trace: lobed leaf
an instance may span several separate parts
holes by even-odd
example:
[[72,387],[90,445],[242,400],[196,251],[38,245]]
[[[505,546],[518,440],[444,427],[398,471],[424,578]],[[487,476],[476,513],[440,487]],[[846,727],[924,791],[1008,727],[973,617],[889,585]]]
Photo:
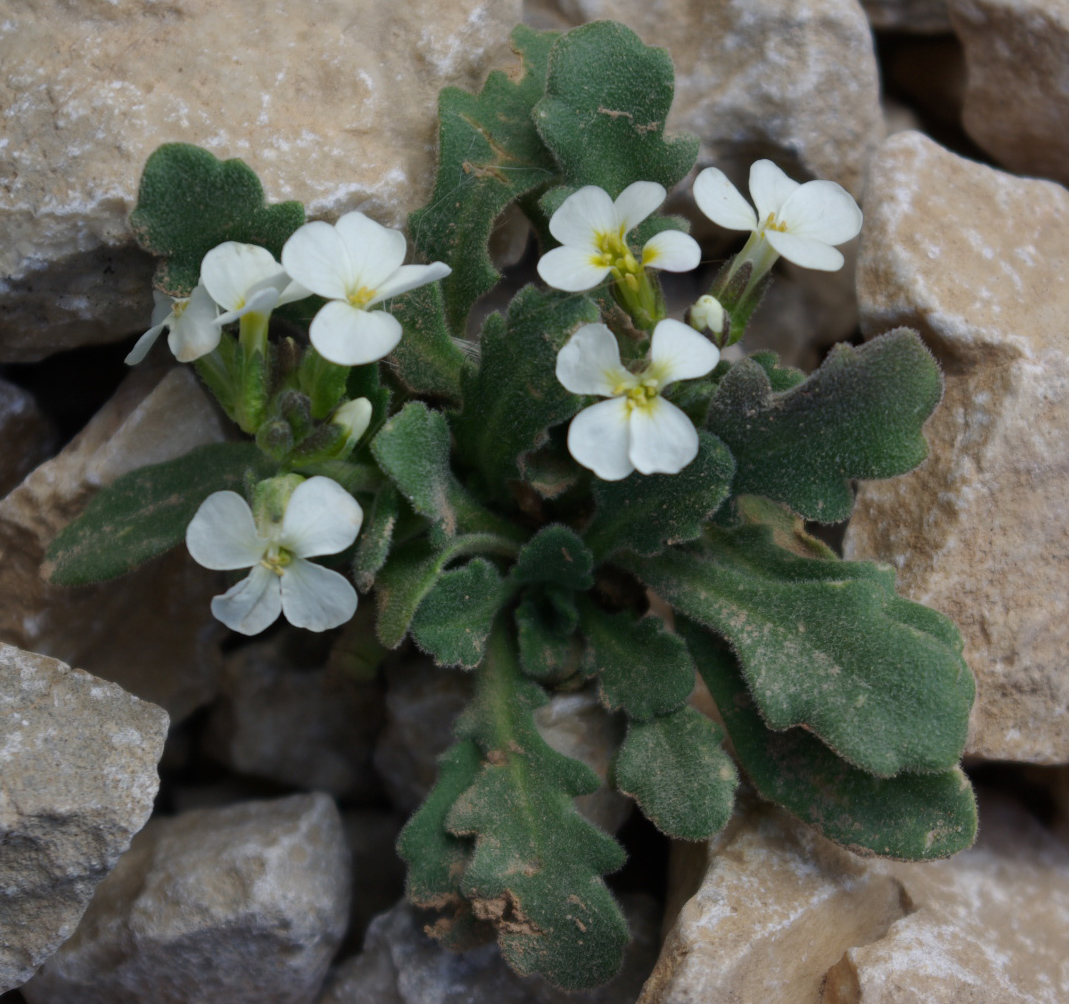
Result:
[[444,301],[440,281],[407,292],[389,304],[391,312],[403,325],[403,338],[390,356],[399,380],[412,394],[460,401],[462,374],[468,364],[464,353],[455,341],[446,317]]
[[365,521],[353,560],[352,570],[355,586],[361,592],[368,592],[374,586],[375,578],[387,560],[393,542],[394,534],[400,513],[401,497],[392,484],[386,483],[376,494]]
[[593,586],[593,556],[581,539],[572,529],[560,524],[553,524],[543,528],[523,547],[511,572],[512,579],[519,583],[547,583],[573,590],[585,590]]
[[517,629],[520,665],[525,675],[538,681],[557,681],[572,675],[578,667],[576,630],[579,623],[574,591],[550,584],[539,587],[530,587],[525,590],[526,595],[515,611],[514,617]]

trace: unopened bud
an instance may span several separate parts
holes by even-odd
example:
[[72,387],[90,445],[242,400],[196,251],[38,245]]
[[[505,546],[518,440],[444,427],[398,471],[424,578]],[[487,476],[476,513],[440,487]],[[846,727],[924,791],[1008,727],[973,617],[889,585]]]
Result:
[[692,327],[701,332],[708,331],[715,335],[720,335],[724,331],[725,311],[720,302],[713,296],[706,294],[699,298],[690,309],[689,322]]
[[351,451],[363,436],[370,424],[373,411],[372,405],[368,399],[363,397],[353,400],[347,401],[338,408],[332,419],[332,423],[343,427],[346,431],[346,444],[342,455]]

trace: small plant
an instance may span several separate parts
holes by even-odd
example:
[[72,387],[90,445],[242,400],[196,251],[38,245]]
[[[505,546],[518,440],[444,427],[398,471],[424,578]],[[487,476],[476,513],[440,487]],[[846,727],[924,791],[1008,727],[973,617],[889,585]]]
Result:
[[[512,36],[523,74],[493,73],[477,96],[450,87],[440,95],[439,168],[431,203],[411,215],[406,238],[359,213],[307,224],[299,203],[269,205],[248,167],[182,144],[161,147],[147,162],[132,223],[142,246],[158,256],[156,315],[128,361],[137,363],[164,329],[176,358],[192,364],[248,441],[213,445],[119,478],[56,538],[48,557],[52,581],[74,585],[113,577],[184,541],[201,565],[239,572],[212,612],[235,631],[255,635],[280,616],[315,631],[338,627],[372,599],[378,642],[393,650],[409,637],[440,664],[472,670],[477,686],[431,793],[400,836],[412,902],[441,911],[430,933],[458,949],[495,935],[509,964],[571,990],[601,984],[618,970],[629,931],[603,878],[624,863],[622,847],[576,813],[572,800],[599,787],[593,771],[547,746],[531,718],[550,690],[595,685],[605,706],[628,720],[612,779],[664,833],[690,841],[711,837],[729,820],[739,768],[757,791],[851,850],[906,859],[945,857],[971,844],[977,827],[973,794],[959,766],[974,689],[956,628],[942,615],[896,595],[890,567],[841,560],[804,530],[803,521],[840,522],[852,511],[851,479],[901,475],[926,456],[922,426],[941,398],[941,373],[915,333],[900,328],[857,348],[839,345],[809,378],[762,352],[731,365],[719,350],[741,339],[780,255],[813,269],[840,268],[838,245],[858,234],[862,216],[847,192],[825,180],[799,185],[766,160],[751,170],[754,210],[715,168],[700,173],[693,188],[699,207],[716,223],[752,234],[683,321],[667,318],[657,272],[696,268],[700,254],[682,218],[657,214],[667,192],[689,175],[698,139],[663,134],[674,85],[670,59],[618,24],[600,21],[561,35],[519,27]],[[474,303],[500,281],[487,249],[495,220],[514,203],[528,216],[541,244],[540,285],[521,288],[505,313],[488,316],[477,341],[464,338]],[[697,670],[723,716],[723,729],[687,706]],[[674,630],[648,612],[647,589],[674,609]]]

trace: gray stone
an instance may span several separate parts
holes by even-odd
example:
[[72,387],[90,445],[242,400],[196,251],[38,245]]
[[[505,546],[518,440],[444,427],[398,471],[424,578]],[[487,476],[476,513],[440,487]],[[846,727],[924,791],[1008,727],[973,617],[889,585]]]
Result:
[[168,730],[166,712],[129,694],[117,686],[49,658],[0,644],[0,848],[0,993],[21,984],[71,935],[96,889],[148,818],[159,783],[156,770]]
[[0,380],[0,442],[3,446],[0,456],[0,499],[4,496],[52,452],[55,438],[51,424],[41,411],[32,394],[6,380]]
[[328,795],[314,794],[186,813],[178,817],[153,819],[99,890],[75,934],[22,991],[31,1004],[208,1004],[305,1004],[314,1000],[345,927],[349,892],[349,860],[338,812]]

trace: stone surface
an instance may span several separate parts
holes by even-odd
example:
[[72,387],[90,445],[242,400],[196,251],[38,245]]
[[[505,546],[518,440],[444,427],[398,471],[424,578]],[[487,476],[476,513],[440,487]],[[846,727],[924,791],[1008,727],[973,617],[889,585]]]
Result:
[[515,64],[506,39],[521,15],[519,0],[385,4],[370,0],[331,0],[316,4],[313,18],[300,3],[262,4],[249,0],[175,0],[163,5],[146,0],[122,0],[105,6],[45,0],[0,23],[0,213],[0,361],[31,361],[73,345],[111,341],[147,326],[152,304],[149,288],[152,262],[134,248],[126,217],[134,205],[142,164],[158,145],[175,140],[200,144],[221,158],[242,157],[262,177],[269,200],[300,199],[312,215],[333,217],[351,209],[365,209],[384,223],[397,224],[428,198],[433,180],[437,93],[446,84],[478,89],[490,68]]
[[635,999],[657,955],[659,910],[650,896],[634,895],[621,898],[633,937],[621,972],[613,981],[595,990],[571,994],[555,989],[538,977],[520,978],[503,961],[495,943],[462,953],[453,953],[425,935],[422,928],[434,916],[422,913],[404,901],[372,921],[363,954],[337,968],[319,1004],[491,1004],[631,1004]]
[[952,30],[948,7],[948,0],[861,0],[861,4],[873,27],[884,30],[922,34],[933,34],[948,33]]
[[28,980],[36,968],[73,933],[96,888],[147,820],[159,783],[155,767],[162,753],[169,721],[165,712],[114,685],[49,658],[0,644],[0,957],[0,993]]
[[916,327],[944,367],[947,394],[925,429],[931,455],[915,471],[897,479],[862,484],[844,546],[847,558],[876,558],[896,565],[899,591],[950,616],[963,632],[966,658],[979,684],[968,749],[981,757],[1052,763],[1069,761],[1069,622],[1064,613],[1069,587],[1069,352],[1064,319],[1069,308],[1069,192],[1055,184],[1016,178],[953,155],[917,133],[906,132],[890,138],[876,159],[869,186],[858,277],[863,332],[871,336],[901,324]]
[[4,444],[0,457],[0,499],[4,496],[52,452],[55,436],[48,420],[41,411],[32,394],[10,382],[0,379],[0,443]]
[[22,991],[30,1004],[208,1004],[307,1004],[314,999],[345,928],[349,895],[348,854],[337,809],[328,795],[314,794],[189,812],[177,817],[153,819],[96,894],[77,932]]
[[220,683],[221,694],[208,723],[206,750],[237,772],[268,778],[288,785],[358,799],[371,797],[381,789],[372,765],[375,740],[384,717],[381,689],[374,683],[360,683],[341,670],[304,665],[300,652],[292,657],[283,643],[291,638],[286,632],[269,641],[242,647],[226,661]]
[[1069,850],[1013,802],[982,798],[980,840],[974,848],[944,862],[913,864],[860,858],[831,844],[778,809],[750,803],[708,847],[708,856],[692,876],[700,887],[679,913],[639,1004],[944,1004],[1058,1004],[1069,997],[1069,954],[1065,952],[1069,907]]
[[218,575],[198,567],[182,549],[156,559],[122,579],[77,589],[51,586],[38,575],[45,549],[58,532],[82,511],[95,491],[130,470],[182,456],[197,446],[224,438],[218,416],[191,370],[182,367],[165,373],[148,369],[132,372],[107,404],[59,455],[42,464],[0,502],[0,626],[0,640],[80,666],[164,707],[175,721],[212,696],[218,671],[217,628],[208,605],[221,583]]
[[964,47],[968,78],[962,122],[970,136],[999,162],[1016,173],[1046,177],[1069,185],[1069,0],[949,0],[952,24]]

